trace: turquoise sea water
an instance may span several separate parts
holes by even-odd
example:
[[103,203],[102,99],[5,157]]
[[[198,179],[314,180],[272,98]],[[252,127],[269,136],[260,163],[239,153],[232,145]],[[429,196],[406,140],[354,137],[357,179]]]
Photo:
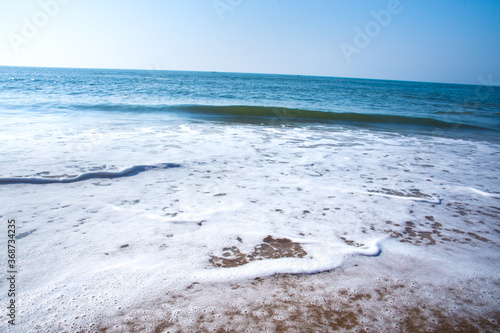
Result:
[[318,122],[343,125],[375,126],[403,132],[413,127],[442,135],[444,130],[476,130],[475,135],[483,133],[485,137],[497,137],[500,130],[500,87],[374,80],[303,76],[228,73],[128,70],[75,69],[0,67],[0,107],[2,112],[19,110],[48,113],[53,112],[94,112],[161,113],[196,118],[209,116],[218,120],[229,120],[279,123],[308,122]]

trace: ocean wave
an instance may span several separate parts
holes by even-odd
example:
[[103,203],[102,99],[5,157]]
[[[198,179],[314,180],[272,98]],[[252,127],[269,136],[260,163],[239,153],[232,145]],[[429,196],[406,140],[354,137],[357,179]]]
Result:
[[84,173],[74,177],[34,177],[22,177],[0,178],[0,185],[23,184],[40,184],[63,183],[70,183],[93,179],[107,179],[133,176],[145,171],[153,169],[165,169],[169,168],[180,167],[180,164],[170,163],[161,163],[163,164],[151,165],[136,165],[123,170],[114,172],[108,171],[101,171]]
[[71,109],[82,110],[111,111],[132,112],[165,112],[228,118],[235,120],[252,119],[273,120],[290,123],[297,122],[340,123],[344,123],[374,125],[398,125],[460,130],[466,129],[473,130],[483,130],[498,131],[494,129],[469,124],[449,122],[433,118],[398,115],[392,115],[365,113],[345,112],[336,112],[279,107],[265,106],[235,105],[231,106],[219,105],[152,105],[130,104],[99,104],[95,105],[73,105]]

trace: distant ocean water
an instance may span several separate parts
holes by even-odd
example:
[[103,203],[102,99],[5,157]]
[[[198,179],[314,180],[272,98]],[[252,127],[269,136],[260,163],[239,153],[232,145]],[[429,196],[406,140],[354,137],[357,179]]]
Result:
[[[429,267],[447,267],[458,275],[499,277],[495,264],[499,258],[500,140],[500,87],[302,76],[195,72],[0,67],[0,184],[1,218],[17,220],[21,290],[17,296],[23,312],[19,326],[27,331],[35,327],[42,331],[85,327],[101,316],[115,317],[118,298],[122,307],[141,307],[141,300],[156,299],[159,290],[175,290],[181,294],[194,283],[225,283],[282,273],[313,274],[340,267],[354,256],[372,256],[384,261],[384,251],[401,257],[430,258]],[[250,261],[269,236],[301,244],[301,256]],[[224,268],[225,258],[248,264]],[[52,315],[49,304],[58,304],[57,316]],[[6,251],[0,252],[0,260],[5,261]],[[79,310],[88,314],[84,317],[75,315]],[[373,261],[373,270],[382,269]]]
[[0,67],[0,104],[3,110],[20,110],[40,112],[105,111],[130,112],[156,112],[174,115],[179,112],[209,115],[216,117],[257,118],[291,122],[299,120],[315,121],[334,124],[414,126],[426,127],[429,131],[439,128],[490,130],[484,135],[493,135],[500,130],[500,87],[394,81],[353,79],[305,76],[170,71],[76,69]]

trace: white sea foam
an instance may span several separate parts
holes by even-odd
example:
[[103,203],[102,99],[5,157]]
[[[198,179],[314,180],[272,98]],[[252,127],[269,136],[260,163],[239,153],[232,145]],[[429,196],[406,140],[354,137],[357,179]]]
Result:
[[[492,261],[500,259],[495,245],[500,239],[494,231],[495,217],[476,213],[490,206],[491,195],[475,188],[498,188],[498,161],[490,157],[499,149],[498,144],[422,136],[400,136],[388,133],[323,126],[285,127],[207,123],[163,122],[157,115],[138,123],[125,117],[117,122],[101,114],[102,121],[83,118],[78,121],[55,116],[27,119],[33,125],[21,128],[11,121],[3,130],[1,177],[41,177],[99,172],[118,172],[135,165],[156,165],[160,163],[179,163],[179,168],[154,169],[123,178],[93,179],[65,184],[18,184],[0,185],[3,219],[17,219],[18,236],[19,287],[19,327],[27,331],[32,327],[49,330],[59,327],[68,330],[69,323],[93,323],[100,314],[113,314],[121,307],[130,307],[173,290],[180,292],[193,283],[238,281],[282,273],[314,273],[334,269],[357,256],[378,256],[372,260],[375,271],[387,251],[411,258],[412,254],[421,257],[421,251],[436,259],[435,266],[458,261],[462,273],[474,274],[465,263],[490,265]],[[209,260],[213,256],[222,256],[225,247],[235,246],[243,253],[250,253],[268,236],[290,239],[300,244],[307,253],[304,257],[257,260],[235,268],[214,267]],[[440,235],[432,233],[430,216],[441,224]],[[417,247],[417,241],[425,245],[430,239],[441,242],[439,246]],[[464,194],[463,187],[472,189]]]
[[472,187],[469,187],[467,188],[475,193],[479,194],[483,196],[494,198],[500,198],[500,194],[494,193],[490,193],[483,191],[477,189]]

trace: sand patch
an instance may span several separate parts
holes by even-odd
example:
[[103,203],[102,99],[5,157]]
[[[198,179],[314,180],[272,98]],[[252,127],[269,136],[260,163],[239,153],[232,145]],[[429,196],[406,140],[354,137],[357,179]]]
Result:
[[275,238],[269,235],[265,238],[261,244],[257,245],[251,253],[247,254],[243,253],[235,246],[227,247],[223,248],[223,253],[221,257],[213,256],[209,259],[210,263],[216,267],[235,267],[243,265],[251,261],[267,259],[274,259],[292,257],[301,258],[308,254],[301,246],[299,243],[293,242],[289,239],[285,238]]
[[[409,221],[406,221],[403,230],[397,230],[389,229],[383,230],[393,238],[399,238],[400,242],[413,244],[414,245],[435,245],[439,243],[444,243],[455,242],[463,244],[475,244],[472,240],[494,244],[489,239],[472,232],[468,232],[457,229],[444,229],[447,234],[442,234],[442,224],[435,222],[426,227],[418,226],[413,222]],[[396,225],[389,221],[385,223]],[[425,229],[423,230],[417,230],[419,229]]]
[[495,227],[499,224],[494,224],[489,221],[490,218],[500,219],[500,215],[495,211],[495,207],[489,206],[478,206],[470,204],[458,202],[450,202],[445,205],[445,209],[450,212],[446,216],[462,221],[451,226],[449,222],[440,221],[442,217],[436,217],[432,215],[425,215],[421,217],[415,216],[414,211],[410,210],[411,220],[402,222],[396,222],[388,220],[384,222],[392,228],[382,230],[393,238],[399,239],[400,242],[426,246],[450,243],[466,244],[474,246],[479,246],[484,243],[495,246],[499,244],[494,240]]

